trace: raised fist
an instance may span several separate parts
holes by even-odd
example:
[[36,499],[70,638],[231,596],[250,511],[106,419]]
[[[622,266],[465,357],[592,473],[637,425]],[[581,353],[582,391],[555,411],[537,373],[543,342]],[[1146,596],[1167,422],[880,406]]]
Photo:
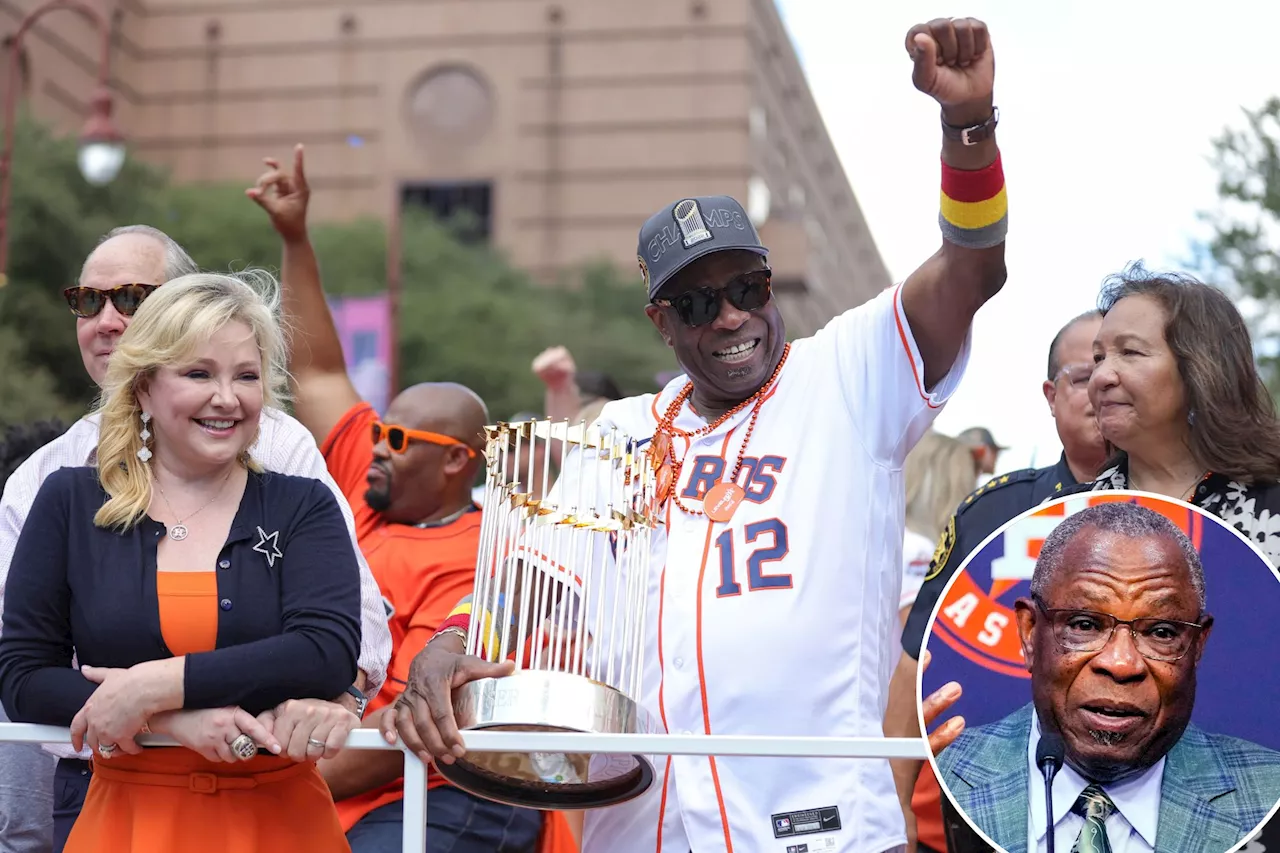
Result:
[[548,388],[562,388],[573,382],[576,376],[576,365],[570,352],[564,346],[555,346],[545,350],[535,358],[532,364],[532,370]]
[[943,18],[913,26],[906,36],[906,49],[914,64],[913,82],[917,89],[938,101],[949,124],[960,126],[984,121],[990,114],[993,102],[994,72],[994,56],[986,24],[974,18]]

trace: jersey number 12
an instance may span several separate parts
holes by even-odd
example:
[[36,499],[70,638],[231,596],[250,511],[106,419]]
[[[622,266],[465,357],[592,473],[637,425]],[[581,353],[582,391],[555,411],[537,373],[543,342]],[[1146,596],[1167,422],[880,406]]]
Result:
[[[765,574],[766,564],[783,560],[789,552],[787,527],[781,520],[774,518],[748,524],[743,529],[746,545],[759,544],[746,560],[748,590],[792,589],[792,576],[788,574]],[[721,533],[714,542],[719,555],[721,581],[716,591],[718,597],[730,597],[742,594],[742,586],[737,580],[737,570],[734,541],[735,529],[731,528]]]

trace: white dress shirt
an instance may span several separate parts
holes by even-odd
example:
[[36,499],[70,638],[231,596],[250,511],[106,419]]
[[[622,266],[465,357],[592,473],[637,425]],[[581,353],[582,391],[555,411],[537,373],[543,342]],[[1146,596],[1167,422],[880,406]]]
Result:
[[[250,452],[253,458],[267,470],[283,474],[308,477],[322,481],[335,494],[354,545],[361,576],[361,646],[358,666],[367,676],[366,695],[375,697],[385,679],[392,644],[383,597],[356,540],[353,515],[347,501],[330,475],[312,435],[297,421],[279,410],[263,409],[259,437]],[[0,503],[0,603],[2,607],[5,583],[23,524],[43,481],[57,469],[94,464],[98,439],[98,416],[91,415],[78,421],[63,435],[36,451],[8,478]],[[48,745],[47,750],[62,757],[77,757],[69,745]]]
[[[1113,853],[1154,853],[1165,760],[1163,756],[1157,763],[1139,775],[1116,784],[1100,786],[1117,808],[1106,820],[1107,835]],[[1057,851],[1070,851],[1085,824],[1084,817],[1072,811],[1074,804],[1090,782],[1064,763],[1053,780],[1053,809],[1055,820],[1055,847]],[[1047,851],[1046,821],[1043,776],[1034,761],[1040,734],[1037,716],[1032,713],[1032,727],[1028,746],[1029,786],[1029,848],[1043,853]]]

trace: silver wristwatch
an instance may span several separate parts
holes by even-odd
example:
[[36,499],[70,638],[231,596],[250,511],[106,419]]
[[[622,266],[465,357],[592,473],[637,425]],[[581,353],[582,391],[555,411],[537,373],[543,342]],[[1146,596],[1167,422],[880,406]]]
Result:
[[363,720],[369,699],[358,689],[354,685],[348,687],[345,692],[355,698],[357,703],[356,712],[356,716]]

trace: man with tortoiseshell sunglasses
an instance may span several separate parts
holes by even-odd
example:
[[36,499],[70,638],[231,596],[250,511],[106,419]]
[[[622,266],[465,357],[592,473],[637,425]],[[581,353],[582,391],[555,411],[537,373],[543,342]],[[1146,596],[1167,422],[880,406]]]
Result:
[[[470,491],[482,466],[487,410],[478,395],[459,384],[433,383],[411,386],[393,399],[382,417],[361,399],[347,371],[343,350],[322,287],[318,265],[307,235],[308,188],[301,145],[297,147],[291,173],[269,158],[268,169],[246,193],[266,211],[283,242],[282,282],[284,303],[296,335],[290,358],[295,413],[319,443],[330,470],[354,508],[359,541],[392,612],[393,651],[387,684],[369,706],[365,726],[375,727],[383,709],[399,698],[410,663],[461,597],[472,590],[482,514]],[[403,818],[403,755],[399,752],[348,750],[319,766],[332,792],[353,853],[400,850]],[[472,853],[532,853],[544,823],[539,812],[484,801],[449,785],[433,770],[429,773],[428,824],[430,849]]]
[[[115,229],[105,236],[85,261],[78,283],[63,292],[75,318],[77,339],[85,368],[95,383],[102,383],[109,360],[142,300],[167,281],[199,271],[187,252],[166,234],[150,226],[134,225]],[[65,434],[36,451],[7,481],[0,504],[0,600],[21,529],[44,479],[60,468],[94,464],[98,440],[98,417],[91,415],[76,422]],[[354,542],[354,520],[346,500],[331,477],[308,431],[282,411],[268,409],[263,411],[258,438],[250,453],[268,471],[322,480],[335,494]],[[392,645],[383,599],[366,563],[357,550],[361,573],[362,631],[359,680],[338,700],[354,712],[362,708],[366,697],[379,691],[385,676]],[[44,748],[60,759],[49,775],[24,780],[31,790],[45,790],[53,801],[52,827],[53,849],[60,852],[84,802],[92,772],[87,754],[77,755],[68,744],[50,745]],[[50,814],[0,813],[6,839],[20,845],[27,826],[42,845],[12,849],[48,851]],[[23,748],[15,744],[0,744],[0,768],[13,767],[5,751]],[[235,572],[235,565],[220,568]]]

